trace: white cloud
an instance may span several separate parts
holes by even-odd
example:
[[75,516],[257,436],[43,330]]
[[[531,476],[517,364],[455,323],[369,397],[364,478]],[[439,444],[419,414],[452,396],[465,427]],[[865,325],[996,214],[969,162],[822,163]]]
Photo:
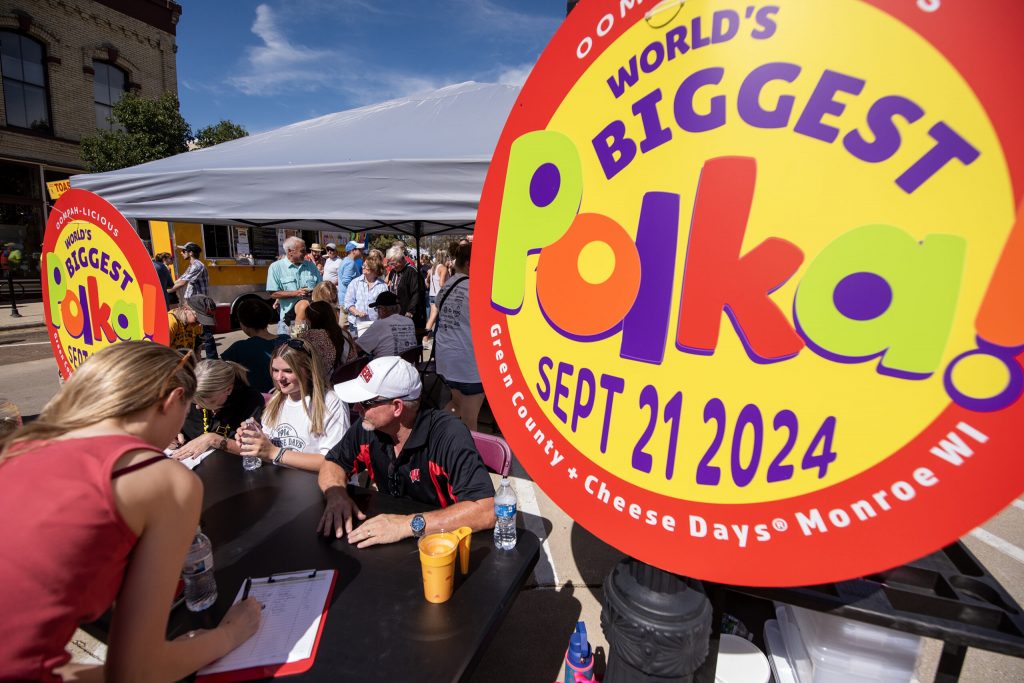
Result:
[[290,90],[315,90],[329,83],[332,74],[339,68],[342,56],[335,51],[312,48],[292,43],[278,26],[274,13],[268,5],[262,4],[256,7],[256,17],[251,30],[263,44],[246,49],[246,60],[242,72],[229,78],[228,82],[246,95],[271,95]]
[[533,64],[528,63],[515,66],[507,66],[499,69],[497,77],[497,82],[501,84],[510,85],[523,85],[533,68]]
[[[333,46],[329,49],[302,44],[288,37],[286,15],[278,13],[267,4],[259,4],[251,30],[260,43],[246,49],[238,71],[227,79],[227,84],[247,96],[278,96],[307,92],[325,93],[324,106],[331,107],[330,101],[337,101],[337,107],[358,106],[425,92],[470,79],[480,81],[522,85],[533,67],[531,63],[499,65],[474,71],[470,69],[438,74],[383,67],[379,64],[369,65],[359,53]],[[549,22],[546,18],[528,15],[505,8],[490,0],[454,0],[466,8],[465,17],[488,31],[514,32],[528,29],[532,33],[539,22]],[[321,4],[346,5],[358,10],[365,0],[304,0],[308,5]],[[184,82],[183,86],[190,90],[205,89],[193,82]]]
[[351,15],[361,14],[367,16],[393,15],[396,10],[393,6],[384,6],[373,0],[291,0],[283,10],[296,15],[324,15],[336,18],[340,13],[344,13],[347,18],[358,18]]

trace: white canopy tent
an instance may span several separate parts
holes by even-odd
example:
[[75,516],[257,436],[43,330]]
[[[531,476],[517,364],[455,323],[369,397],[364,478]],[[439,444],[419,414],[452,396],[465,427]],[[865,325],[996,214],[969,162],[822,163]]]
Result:
[[120,170],[72,176],[70,185],[99,194],[127,217],[198,223],[233,223],[264,227],[327,228],[399,232],[418,237],[445,232],[465,232],[472,229],[486,172],[500,133],[519,93],[519,87],[468,82],[426,93],[319,117],[241,139]]

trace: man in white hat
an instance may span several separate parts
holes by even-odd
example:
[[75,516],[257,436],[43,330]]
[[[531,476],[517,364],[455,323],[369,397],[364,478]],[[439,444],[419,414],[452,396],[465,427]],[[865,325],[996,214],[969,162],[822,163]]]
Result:
[[[339,284],[339,268],[343,260],[338,253],[336,244],[332,243],[328,243],[324,246],[326,251],[322,273],[324,281],[329,281],[337,285]],[[339,290],[340,295],[344,293]]]
[[[495,522],[493,503],[494,489],[468,429],[451,412],[419,407],[421,384],[416,368],[400,358],[392,356],[372,360],[356,378],[334,387],[339,398],[357,409],[362,419],[351,427],[339,443],[330,450],[319,472],[319,484],[325,498],[325,509],[317,531],[326,536],[347,534],[350,542],[361,548],[466,526],[476,531],[492,528]],[[422,514],[408,515],[383,514],[367,519],[347,494],[346,487],[349,477],[367,469],[371,480],[383,494],[414,499],[440,508]],[[366,520],[354,529],[356,520]]]

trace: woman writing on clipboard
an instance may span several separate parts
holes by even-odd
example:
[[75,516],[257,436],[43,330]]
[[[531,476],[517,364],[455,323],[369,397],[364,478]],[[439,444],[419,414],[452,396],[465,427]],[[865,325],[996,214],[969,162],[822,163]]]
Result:
[[[44,409],[38,419],[0,440],[0,536],[9,555],[0,565],[0,612],[7,627],[0,641],[0,680],[179,680],[244,643],[256,630],[260,620],[260,605],[252,598],[230,608],[218,627],[170,642],[165,639],[169,612],[184,558],[198,524],[203,486],[191,471],[161,453],[163,448],[179,432],[196,388],[192,357],[151,342],[126,342],[112,345],[89,357]],[[70,657],[64,649],[78,625],[99,618],[116,601],[105,666],[67,665]]]

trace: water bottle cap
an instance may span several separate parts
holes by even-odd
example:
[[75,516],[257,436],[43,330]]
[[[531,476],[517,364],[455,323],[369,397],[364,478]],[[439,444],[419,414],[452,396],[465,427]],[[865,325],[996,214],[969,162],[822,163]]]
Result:
[[575,664],[579,665],[586,664],[591,655],[591,649],[587,638],[585,626],[582,621],[577,623],[576,631],[570,636],[569,653],[570,660]]

